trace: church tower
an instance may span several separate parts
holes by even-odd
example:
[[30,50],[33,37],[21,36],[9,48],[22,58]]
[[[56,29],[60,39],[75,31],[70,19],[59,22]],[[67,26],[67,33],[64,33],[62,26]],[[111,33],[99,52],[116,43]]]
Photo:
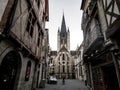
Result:
[[73,64],[73,59],[71,58],[70,49],[70,33],[69,28],[66,28],[66,24],[64,15],[63,13],[62,19],[61,28],[58,28],[57,37],[57,56],[56,56],[54,61],[55,69],[54,67],[55,73],[55,74],[57,77],[58,78],[62,78],[63,76],[70,79],[71,77],[72,79],[72,70],[73,66],[74,62]]
[[70,33],[69,28],[67,31],[65,20],[64,14],[63,14],[61,27],[61,31],[60,29],[58,29],[57,42],[57,52],[59,52],[59,50],[63,49],[61,48],[66,48],[69,52],[70,50]]
[[73,79],[75,77],[75,73],[72,71],[74,71],[75,59],[74,57],[76,56],[75,51],[70,51],[70,33],[69,28],[66,28],[66,24],[64,15],[63,13],[62,19],[61,28],[58,28],[57,37],[57,51],[53,51],[51,52],[50,61],[50,67],[49,71],[50,69],[50,74],[54,74],[57,78],[62,79],[64,77],[68,79]]

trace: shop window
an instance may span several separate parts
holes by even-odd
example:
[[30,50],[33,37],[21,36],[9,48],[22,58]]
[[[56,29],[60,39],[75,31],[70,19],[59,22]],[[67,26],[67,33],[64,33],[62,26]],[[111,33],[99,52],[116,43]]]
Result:
[[31,61],[28,61],[26,69],[25,80],[25,81],[29,81],[31,69]]

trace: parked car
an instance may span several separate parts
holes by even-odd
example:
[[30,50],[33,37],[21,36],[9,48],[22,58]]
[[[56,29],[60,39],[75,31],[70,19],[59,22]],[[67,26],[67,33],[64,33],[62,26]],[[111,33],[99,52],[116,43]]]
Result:
[[57,84],[57,78],[54,76],[50,76],[47,81],[48,84]]

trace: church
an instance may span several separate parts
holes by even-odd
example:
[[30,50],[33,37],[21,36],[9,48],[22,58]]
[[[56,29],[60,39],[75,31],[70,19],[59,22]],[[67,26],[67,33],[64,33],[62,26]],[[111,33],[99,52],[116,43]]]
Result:
[[66,24],[64,14],[63,14],[61,26],[61,30],[60,28],[58,28],[57,37],[57,51],[51,51],[50,56],[49,71],[49,73],[55,74],[56,77],[60,79],[60,78],[64,77],[68,79],[72,79],[75,78],[75,66],[74,61],[76,53],[76,51],[70,51],[70,33],[69,28],[66,28]]

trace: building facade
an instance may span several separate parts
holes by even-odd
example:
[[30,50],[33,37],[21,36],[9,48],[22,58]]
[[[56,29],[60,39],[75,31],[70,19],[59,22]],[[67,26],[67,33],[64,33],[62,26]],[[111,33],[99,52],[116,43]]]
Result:
[[76,78],[85,82],[86,80],[86,69],[83,59],[83,43],[79,46],[78,47],[76,50],[76,55],[75,66],[75,70]]
[[[47,52],[46,48],[45,43],[48,43],[46,38],[48,34],[46,33],[48,33],[45,29],[45,22],[49,20],[48,14],[49,16],[48,9],[48,0],[0,0],[0,89],[3,90],[3,89],[10,90],[29,90],[40,87],[39,85],[44,74],[45,73],[42,73],[43,68],[43,64],[45,61],[46,57],[46,53],[40,54],[43,52]],[[44,50],[43,48],[44,46]]]
[[119,65],[120,67],[119,54],[120,49],[119,38],[120,30],[119,32],[120,25],[119,27],[120,15],[120,1],[118,0],[82,0],[82,3],[81,8],[83,11],[83,15],[82,26],[84,37],[84,51],[83,55],[84,61],[86,65],[87,73],[87,85],[93,90],[119,90],[120,88],[120,72]]
[[51,53],[51,61],[50,59],[51,64],[50,64],[52,69],[52,73],[53,73],[55,74],[57,78],[64,78],[62,77],[69,78],[75,78],[74,67],[74,61],[75,51],[70,51],[70,33],[69,29],[66,28],[65,18],[63,14],[61,28],[61,31],[59,27],[58,31],[57,36],[57,51],[51,51],[52,55]]

